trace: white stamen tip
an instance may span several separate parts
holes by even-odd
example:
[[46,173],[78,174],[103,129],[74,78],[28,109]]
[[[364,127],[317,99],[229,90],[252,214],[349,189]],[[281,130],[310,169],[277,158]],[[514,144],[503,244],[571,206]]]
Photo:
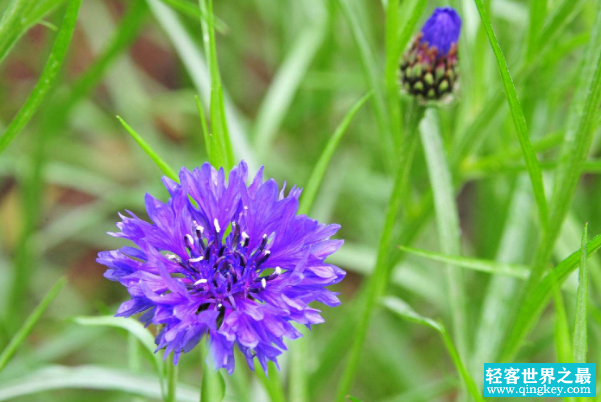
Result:
[[196,285],[207,283],[207,279],[201,279],[197,281],[194,284],[194,286],[198,286]]
[[275,269],[275,273],[276,275],[280,275],[282,271],[280,267],[278,265]]
[[266,287],[266,280],[267,279],[263,278],[261,280],[261,285],[264,290]]
[[214,220],[215,231],[216,230],[218,232],[220,232],[220,228],[219,223],[216,217]]
[[198,225],[195,228],[195,230],[200,232],[202,234],[204,232],[204,228],[202,226]]
[[267,238],[267,234],[264,234],[263,237],[264,239]]
[[265,255],[268,256],[271,254],[270,250],[265,250]]
[[191,245],[194,243],[192,236],[190,234],[186,234],[185,236],[186,240],[190,246]]
[[192,262],[198,262],[204,259],[204,257],[202,256],[198,256],[200,257],[190,259],[187,261]]
[[223,306],[220,302],[218,305],[217,305],[218,310],[219,309]]

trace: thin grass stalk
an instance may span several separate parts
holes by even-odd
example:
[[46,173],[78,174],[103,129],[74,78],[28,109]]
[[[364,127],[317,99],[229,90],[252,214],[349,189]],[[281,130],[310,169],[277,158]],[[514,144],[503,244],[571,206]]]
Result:
[[408,179],[417,141],[417,127],[425,112],[424,108],[414,103],[413,113],[409,120],[409,125],[400,163],[397,169],[392,191],[386,211],[384,227],[380,239],[374,273],[368,280],[365,290],[364,303],[359,306],[360,310],[358,325],[356,329],[346,366],[339,384],[335,402],[343,402],[351,387],[358,368],[361,353],[373,312],[379,298],[383,295],[388,283],[390,266],[389,252],[393,247],[393,234],[406,193],[404,192],[408,186]]

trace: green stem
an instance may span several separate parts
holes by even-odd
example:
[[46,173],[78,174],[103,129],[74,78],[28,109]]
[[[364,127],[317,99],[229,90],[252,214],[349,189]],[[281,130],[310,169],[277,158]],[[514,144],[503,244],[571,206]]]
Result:
[[170,361],[168,361],[166,365],[167,375],[167,389],[166,402],[177,402],[176,396],[177,382],[178,373],[177,366]]
[[203,368],[200,392],[200,402],[221,402],[225,394],[225,384],[220,373],[212,368],[207,357],[209,353],[210,343],[209,338],[206,338],[206,341],[202,342],[201,348],[201,360],[203,363]]
[[425,111],[423,107],[414,102],[408,121],[408,129],[401,155],[400,163],[396,172],[392,193],[388,203],[385,218],[385,222],[379,245],[374,273],[368,282],[362,311],[360,313],[359,324],[355,334],[348,361],[338,388],[336,402],[343,402],[351,387],[358,367],[361,352],[367,333],[372,314],[378,300],[383,294],[387,286],[390,275],[389,257],[393,246],[393,232],[399,216],[405,194],[405,190],[408,186],[409,173],[415,151],[415,146],[417,142],[417,127]]

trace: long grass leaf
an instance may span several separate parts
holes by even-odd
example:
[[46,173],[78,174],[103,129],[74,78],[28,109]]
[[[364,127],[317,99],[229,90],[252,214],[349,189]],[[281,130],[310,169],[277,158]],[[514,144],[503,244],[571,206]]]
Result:
[[402,250],[408,253],[426,258],[430,260],[439,262],[481,272],[524,279],[527,279],[529,275],[529,267],[517,264],[511,264],[488,260],[470,258],[459,256],[453,256],[416,248],[401,246]]
[[595,25],[582,63],[580,77],[568,114],[565,142],[560,156],[561,160],[556,177],[552,199],[549,223],[545,229],[536,251],[532,269],[532,273],[525,294],[534,287],[542,275],[550,258],[562,225],[573,199],[579,179],[593,139],[593,128],[597,120],[597,111],[601,102],[601,3],[598,3]]
[[475,382],[469,373],[446,330],[443,324],[428,318],[422,316],[417,313],[408,305],[400,299],[392,297],[386,297],[383,302],[384,306],[392,312],[409,321],[414,323],[432,328],[440,334],[450,356],[457,371],[463,380],[469,393],[475,401],[485,401],[477,387]]
[[582,248],[579,276],[579,282],[577,294],[574,335],[573,340],[573,350],[574,354],[573,361],[576,363],[586,363],[587,347],[587,315],[588,293],[587,249],[588,235],[588,223],[584,228],[582,239]]
[[12,141],[22,130],[37,110],[41,103],[52,87],[65,58],[75,27],[81,0],[71,0],[68,6],[59,32],[54,42],[52,49],[45,66],[37,83],[27,100],[13,119],[3,134],[0,138],[0,154],[7,148]]
[[140,322],[130,319],[125,319],[121,317],[108,316],[94,317],[87,317],[82,316],[74,317],[72,321],[82,326],[99,327],[108,327],[124,329],[130,335],[135,337],[142,345],[152,360],[156,371],[160,379],[160,385],[164,399],[168,393],[165,387],[165,383],[163,376],[165,370],[163,360],[155,352],[156,346],[152,335]]
[[[17,397],[28,401],[27,396],[44,393],[43,400],[50,399],[50,392],[55,390],[78,389],[116,391],[148,398],[161,399],[161,390],[156,377],[136,374],[127,371],[95,366],[85,365],[72,367],[60,366],[52,366],[39,369],[9,382],[3,382],[0,386],[0,401],[14,401]],[[199,402],[199,393],[197,389],[180,383],[177,388],[177,402]]]
[[308,25],[299,34],[289,53],[278,70],[259,108],[254,130],[255,142],[255,149],[265,156],[270,153],[272,144],[284,118],[301,83],[325,36],[325,22],[316,22]]
[[[187,0],[159,0],[168,5],[172,7],[172,8],[181,12],[191,18],[198,19],[202,19],[208,21],[209,18],[206,13],[201,10],[199,6],[195,6]],[[215,27],[217,31],[224,33],[229,30],[226,24],[221,20],[215,17],[214,20]]]
[[552,289],[555,309],[555,345],[557,362],[564,363],[572,363],[572,347],[570,337],[570,333],[566,310],[562,295],[559,289],[559,285],[555,284]]
[[548,218],[548,210],[541,169],[537,158],[530,141],[525,117],[503,53],[494,33],[490,19],[481,0],[475,0],[482,22],[495,56],[501,76],[507,99],[515,127],[532,184],[536,202],[538,207],[540,221],[543,226],[546,226]]
[[370,92],[355,103],[343,119],[328,142],[321,155],[314,167],[303,193],[299,208],[299,214],[308,214],[312,206],[327,169],[330,161],[337,147],[355,115],[372,95]]
[[[451,173],[447,162],[441,137],[439,131],[434,122],[435,114],[429,112],[424,119],[420,128],[421,138],[425,154],[430,181],[433,190],[436,221],[438,232],[438,240],[443,253],[449,255],[461,255],[459,219]],[[447,279],[449,303],[453,326],[453,330],[459,353],[465,356],[467,352],[467,318],[463,271],[454,269],[448,265],[447,270]]]
[[[483,363],[494,361],[506,335],[512,324],[513,305],[506,302],[515,298],[519,291],[518,282],[514,278],[498,275],[494,275],[486,288],[485,295],[482,305],[475,337],[474,351],[472,355],[472,371],[478,383],[482,384],[484,376]],[[517,180],[507,215],[507,219],[495,258],[498,263],[507,264],[523,261],[529,251],[529,231],[533,226],[531,222],[532,198],[530,194],[530,184],[527,176],[522,175]],[[529,268],[527,268],[525,279],[529,274]],[[482,373],[480,377],[477,373]]]
[[[318,190],[321,185],[330,161],[338,145],[355,115],[372,95],[368,93],[355,103],[343,119],[328,142],[313,170],[303,194],[299,207],[299,214],[308,214],[311,210]],[[308,400],[307,391],[307,384],[305,354],[308,347],[307,342],[309,342],[308,335],[305,331],[303,338],[299,339],[291,348],[290,353],[294,362],[291,368],[290,379],[290,397],[293,402],[303,402]]]
[[120,55],[128,48],[136,38],[139,33],[148,14],[148,9],[145,0],[133,0],[130,4],[125,14],[120,21],[119,25],[107,46],[98,57],[83,74],[79,76],[73,85],[64,104],[58,106],[63,110],[68,110],[95,87],[102,78],[104,74],[116,59]]
[[24,33],[24,21],[27,15],[30,14],[36,3],[36,0],[11,0],[5,10],[0,21],[0,63],[3,61],[16,41]]
[[[13,0],[6,9],[3,15],[3,22],[0,22],[0,62],[1,64],[12,48],[23,35],[36,24],[42,23],[42,18],[58,7],[67,0],[41,0],[36,1],[28,0]],[[16,5],[20,10],[15,9]]]
[[[565,259],[543,277],[541,281],[529,292],[519,309],[517,316],[512,325],[510,333],[501,353],[500,362],[511,362],[523,339],[533,328],[547,303],[550,299],[555,286],[560,286],[573,271],[578,267],[581,262],[581,250],[578,250]],[[589,256],[601,247],[601,235],[598,235],[588,242],[586,246],[586,254]]]
[[336,401],[343,402],[353,382],[358,366],[362,348],[365,341],[372,314],[378,300],[384,293],[389,281],[391,268],[390,257],[390,251],[393,247],[394,231],[404,199],[405,191],[408,186],[408,178],[414,155],[418,136],[417,129],[425,111],[423,107],[415,105],[415,112],[411,116],[411,120],[408,125],[408,135],[403,147],[400,162],[396,173],[392,190],[386,209],[384,225],[380,239],[374,272],[363,291],[358,297],[360,301],[361,310],[359,314],[358,323],[346,366],[338,387]]
[[126,130],[142,149],[155,163],[164,174],[170,178],[175,181],[180,181],[175,171],[160,157],[144,139],[119,116],[116,117]]
[[[205,106],[210,105],[211,87],[211,76],[206,62],[194,41],[175,13],[159,0],[146,0],[153,14],[173,44],[201,99]],[[228,98],[224,89],[224,108],[233,150],[236,158],[245,160],[251,170],[258,168],[258,163],[247,137],[244,123],[239,112]]]
[[58,295],[61,290],[67,282],[67,278],[61,278],[55,283],[38,305],[27,318],[21,327],[13,337],[10,342],[0,355],[0,372],[4,369],[19,347],[25,340],[46,310]]
[[380,79],[381,74],[378,69],[375,56],[365,33],[358,14],[353,5],[353,0],[337,0],[347,21],[356,42],[369,89],[374,93],[374,105],[383,152],[385,156],[385,161],[390,167],[395,166],[395,139],[393,139],[390,131],[389,120],[386,104],[386,94]]
[[213,165],[217,168],[223,167],[228,173],[235,163],[229,135],[228,123],[226,117],[225,107],[217,53],[214,23],[213,0],[199,0],[199,6],[201,11],[206,15],[206,19],[201,18],[200,22],[203,30],[203,39],[206,57],[208,62],[211,82],[211,98],[210,103],[211,131],[218,148],[219,152],[213,154],[215,161]]
[[162,373],[163,369],[163,360],[155,352],[156,346],[153,335],[138,321],[131,319],[126,319],[121,317],[107,316],[91,317],[83,316],[79,316],[71,319],[74,322],[82,326],[97,327],[104,327],[119,328],[125,330],[129,334],[133,335],[142,345],[152,359],[158,374]]

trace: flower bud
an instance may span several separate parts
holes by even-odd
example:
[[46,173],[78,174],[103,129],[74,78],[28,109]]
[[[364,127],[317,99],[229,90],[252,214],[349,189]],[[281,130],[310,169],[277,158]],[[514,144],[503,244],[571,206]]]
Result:
[[457,47],[461,29],[461,19],[455,10],[449,6],[442,8],[437,8],[423,26],[421,30],[415,37],[409,50],[404,54],[400,67],[402,89],[408,93],[424,101],[436,101],[450,96],[456,87],[459,73],[458,66],[458,52]]

